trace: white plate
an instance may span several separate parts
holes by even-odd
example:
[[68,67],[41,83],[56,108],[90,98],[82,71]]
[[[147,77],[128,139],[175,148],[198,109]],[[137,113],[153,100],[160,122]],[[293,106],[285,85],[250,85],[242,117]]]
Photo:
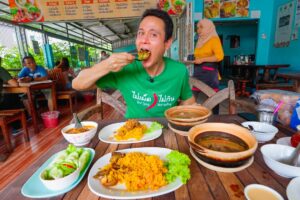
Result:
[[[113,188],[108,188],[102,185],[98,180],[92,177],[97,173],[99,169],[108,164],[111,157],[111,152],[98,159],[93,166],[90,171],[88,177],[88,184],[89,188],[93,193],[97,195],[105,198],[118,199],[133,199],[148,198],[165,194],[173,191],[179,188],[182,184],[181,180],[178,178],[173,182],[156,190],[137,191],[131,192],[125,190],[125,188],[118,185]],[[165,158],[167,154],[168,154],[172,151],[171,149],[154,147],[147,147],[143,148],[136,148],[121,150],[117,152],[127,153],[128,152],[140,152],[159,156],[162,160],[166,160]]]
[[299,191],[300,185],[300,177],[295,177],[297,178],[292,179],[288,185],[286,191],[287,196],[289,200],[299,200],[300,198],[300,189]]
[[[162,134],[162,129],[161,129],[145,134],[144,135],[140,140],[132,139],[120,141],[116,140],[113,136],[115,133],[117,129],[118,129],[126,123],[127,122],[119,122],[121,123],[117,123],[111,124],[101,129],[98,135],[99,139],[104,142],[106,143],[119,144],[127,144],[144,142],[156,139],[157,138]],[[141,124],[144,124],[149,128],[153,122],[147,121],[140,121]]]
[[291,146],[290,139],[291,141],[291,137],[281,137],[283,138],[279,138],[276,142],[276,144],[286,145],[287,146]]

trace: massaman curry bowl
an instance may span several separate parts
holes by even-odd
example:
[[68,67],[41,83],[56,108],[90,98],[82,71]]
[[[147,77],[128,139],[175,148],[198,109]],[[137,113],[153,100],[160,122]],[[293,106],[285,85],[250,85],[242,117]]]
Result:
[[189,132],[188,138],[190,146],[199,158],[208,163],[219,166],[228,167],[236,167],[245,164],[254,154],[258,144],[254,136],[250,133],[248,129],[242,127],[234,124],[218,123],[202,123],[204,124],[197,125],[190,129]]
[[176,106],[169,109],[165,111],[165,115],[167,119],[172,121],[173,122],[177,122],[177,123],[181,122],[186,123],[191,123],[201,121],[206,119],[212,114],[210,110],[207,108],[200,105],[183,105],[181,106]]

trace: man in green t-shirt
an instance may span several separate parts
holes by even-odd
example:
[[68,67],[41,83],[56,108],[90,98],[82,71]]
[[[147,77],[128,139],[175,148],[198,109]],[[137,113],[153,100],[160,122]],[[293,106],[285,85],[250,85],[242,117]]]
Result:
[[146,60],[140,61],[135,60],[134,56],[128,53],[117,53],[113,54],[108,58],[90,68],[81,71],[79,75],[74,79],[72,84],[74,89],[84,90],[93,88],[95,85],[101,88],[112,88],[119,89],[122,94],[127,105],[126,118],[156,117],[160,117],[164,116],[164,111],[171,107],[180,104],[194,104],[195,100],[190,89],[188,78],[188,72],[185,65],[163,56],[166,50],[170,48],[172,42],[173,22],[169,15],[164,11],[156,9],[148,9],[143,14],[140,22],[136,40],[136,46],[138,51],[143,50],[150,52],[150,56]]

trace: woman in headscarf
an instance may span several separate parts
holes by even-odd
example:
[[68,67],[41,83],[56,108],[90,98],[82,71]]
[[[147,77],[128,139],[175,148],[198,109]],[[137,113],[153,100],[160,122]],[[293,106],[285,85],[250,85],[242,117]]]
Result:
[[221,42],[214,25],[213,22],[207,19],[203,19],[198,22],[197,27],[197,32],[199,37],[194,51],[194,58],[195,56],[194,65],[194,72],[193,76],[198,79],[205,83],[211,87],[216,91],[218,91],[219,83],[219,74],[218,70],[219,62],[223,60],[224,54]]

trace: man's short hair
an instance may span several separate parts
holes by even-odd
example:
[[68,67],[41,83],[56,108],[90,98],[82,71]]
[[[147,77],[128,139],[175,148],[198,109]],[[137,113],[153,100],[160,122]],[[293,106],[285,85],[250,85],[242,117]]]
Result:
[[24,63],[26,59],[33,59],[31,60],[35,62],[35,60],[33,56],[29,55],[24,57],[23,56],[22,63]]
[[168,13],[162,10],[156,9],[147,9],[143,14],[140,21],[141,22],[145,17],[152,16],[159,18],[164,22],[165,28],[165,41],[169,40],[172,36],[173,32],[173,22],[171,18]]

